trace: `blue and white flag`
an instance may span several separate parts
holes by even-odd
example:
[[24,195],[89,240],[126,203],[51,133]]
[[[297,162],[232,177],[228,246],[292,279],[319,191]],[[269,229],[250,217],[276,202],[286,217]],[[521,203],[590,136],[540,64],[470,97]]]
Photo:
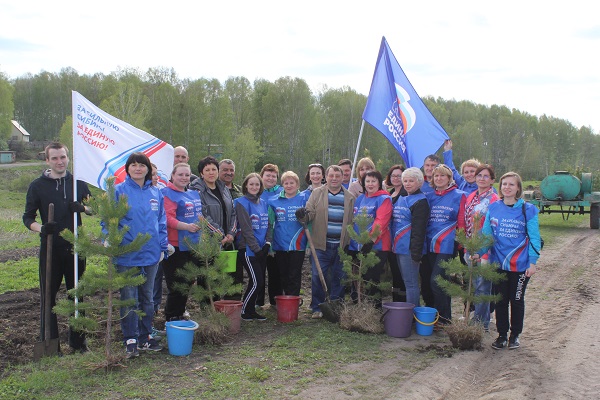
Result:
[[426,156],[436,152],[449,136],[434,117],[418,95],[404,73],[384,37],[383,36],[367,103],[363,115],[363,119],[384,135],[401,155],[405,162],[407,167],[421,167]]

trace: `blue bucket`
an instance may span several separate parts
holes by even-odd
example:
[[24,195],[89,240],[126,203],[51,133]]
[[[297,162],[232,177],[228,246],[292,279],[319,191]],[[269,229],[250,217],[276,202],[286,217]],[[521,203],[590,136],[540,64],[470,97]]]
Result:
[[434,328],[434,324],[438,321],[439,317],[438,311],[434,308],[426,307],[414,307],[414,318],[417,322],[416,327],[416,334],[423,336],[427,336],[432,335]]
[[190,320],[182,320],[178,321],[171,321],[166,323],[166,330],[169,354],[176,356],[186,356],[191,354],[194,336],[194,331],[199,328],[199,324]]

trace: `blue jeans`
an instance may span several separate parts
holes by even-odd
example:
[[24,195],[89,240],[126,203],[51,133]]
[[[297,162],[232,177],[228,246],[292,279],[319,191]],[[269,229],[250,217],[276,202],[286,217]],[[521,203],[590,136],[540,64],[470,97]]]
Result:
[[[490,317],[490,302],[483,302],[474,304],[474,319],[482,323],[485,329],[489,329]],[[474,294],[475,296],[484,295],[490,295],[492,291],[492,285],[491,281],[488,281],[479,276],[473,280]],[[480,264],[489,264],[489,261],[486,259],[482,259]],[[468,259],[471,255],[467,252],[465,252],[465,259]]]
[[[126,286],[120,289],[120,296],[121,300],[135,299],[134,305],[121,307],[120,311],[121,321],[121,326],[124,342],[130,339],[136,339],[142,344],[148,341],[148,337],[152,330],[152,322],[154,314],[153,293],[155,276],[158,268],[158,264],[148,266],[136,267],[116,266],[117,272],[121,273],[130,268],[134,268],[138,269],[136,276],[141,274],[146,278],[145,282],[138,286]],[[135,311],[141,311],[145,314],[141,319]]]
[[406,289],[406,302],[414,304],[417,308],[420,304],[419,270],[419,263],[413,261],[410,255],[404,254],[395,254]]
[[[324,276],[332,300],[344,298],[345,288],[342,282],[347,278],[343,270],[343,265],[338,254],[339,244],[326,243],[326,250],[315,249],[316,254]],[[325,301],[326,294],[320,280],[314,259],[311,256],[312,272],[312,293],[311,308],[313,312],[320,311],[319,305]]]

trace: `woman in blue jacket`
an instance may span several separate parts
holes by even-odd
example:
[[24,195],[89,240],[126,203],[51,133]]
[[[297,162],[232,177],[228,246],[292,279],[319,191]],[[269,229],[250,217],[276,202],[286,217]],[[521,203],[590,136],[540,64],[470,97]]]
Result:
[[455,237],[458,221],[464,218],[461,213],[464,209],[466,198],[466,193],[458,189],[453,179],[453,174],[450,168],[442,163],[433,169],[433,182],[435,190],[426,194],[430,207],[430,214],[426,234],[428,250],[428,265],[431,266],[430,286],[434,299],[434,306],[440,314],[440,325],[446,324],[451,321],[451,298],[439,286],[436,281],[437,276],[447,277],[440,263],[453,258]]
[[[130,227],[119,246],[131,243],[140,234],[149,235],[150,239],[144,244],[140,250],[115,257],[114,262],[119,273],[135,268],[137,273],[146,277],[145,282],[138,286],[127,286],[120,289],[120,296],[121,300],[135,299],[135,305],[120,307],[121,327],[126,348],[126,357],[131,358],[139,355],[138,350],[161,351],[162,347],[153,339],[149,337],[152,330],[152,321],[154,313],[153,294],[154,281],[159,262],[167,255],[168,248],[166,218],[163,202],[163,197],[159,190],[152,185],[152,169],[150,161],[146,155],[140,152],[134,152],[128,158],[125,165],[127,176],[125,181],[115,186],[115,199],[126,197],[129,209],[125,216],[119,223],[119,229]],[[145,314],[141,319],[135,311],[141,311]]]
[[295,214],[296,210],[305,206],[311,191],[299,193],[299,176],[292,171],[286,171],[281,178],[281,183],[284,189],[279,195],[268,200],[270,222],[273,227],[273,249],[275,253],[275,259],[278,267],[281,287],[285,295],[299,296],[301,287],[302,269],[305,255],[307,239],[302,226],[298,221]]
[[395,273],[403,279],[406,290],[406,301],[416,306],[420,306],[419,271],[421,260],[426,251],[426,231],[430,213],[429,204],[425,195],[420,190],[424,182],[424,176],[420,169],[412,167],[402,172],[403,188],[407,191],[407,196],[399,196],[394,205],[391,226],[393,255],[398,259],[395,266],[390,263],[391,268],[399,268]]
[[245,322],[254,320],[263,321],[267,319],[256,312],[256,304],[259,288],[264,285],[264,272],[266,268],[266,258],[271,247],[270,238],[268,238],[269,226],[268,209],[266,201],[260,197],[264,187],[260,175],[251,172],[244,180],[242,184],[242,190],[243,196],[235,199],[234,201],[240,232],[240,248],[245,247],[244,266],[249,277],[247,288],[243,299],[242,318]]
[[[519,336],[522,332],[525,308],[524,295],[530,277],[536,273],[536,266],[541,245],[540,240],[538,216],[538,209],[534,206],[521,200],[522,188],[522,179],[516,172],[508,172],[502,176],[499,183],[501,200],[490,204],[486,214],[482,233],[493,238],[494,243],[490,250],[490,262],[495,262],[499,264],[500,272],[505,275],[506,279],[494,285],[494,293],[503,296],[496,304],[496,325],[499,336],[492,344],[493,349],[502,349],[508,345],[508,349],[517,349],[520,345]],[[481,254],[485,254],[488,249],[484,248],[477,254],[473,255],[473,261],[479,261]],[[509,329],[510,337],[507,341]]]

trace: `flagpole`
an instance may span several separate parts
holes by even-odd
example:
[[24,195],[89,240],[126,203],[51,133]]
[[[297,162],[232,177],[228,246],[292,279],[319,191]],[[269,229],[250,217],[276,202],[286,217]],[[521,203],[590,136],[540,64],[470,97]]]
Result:
[[[74,289],[77,289],[78,285],[78,272],[79,268],[78,261],[79,260],[77,252],[74,247],[73,255],[74,259]],[[73,165],[73,201],[76,202],[77,200],[77,180],[75,174],[75,165]],[[74,227],[73,231],[74,235],[74,243],[76,243],[78,235],[78,213],[74,211]],[[78,299],[77,295],[74,296],[75,312],[75,317],[78,317]],[[75,158],[73,153],[73,159]],[[73,152],[75,150],[73,147]]]
[[356,164],[358,156],[364,128],[365,121],[363,118],[361,126],[357,145],[354,157],[352,166],[353,166],[351,175],[351,179],[354,177],[355,169]]

